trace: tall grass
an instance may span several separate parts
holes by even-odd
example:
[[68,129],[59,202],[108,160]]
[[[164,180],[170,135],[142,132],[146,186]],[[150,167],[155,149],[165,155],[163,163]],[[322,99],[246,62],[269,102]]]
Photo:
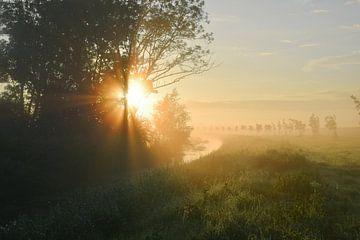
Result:
[[[1,227],[0,239],[223,239],[360,239],[360,164],[336,164],[332,162],[325,162],[329,153],[303,147],[295,147],[293,143],[285,144],[274,139],[233,138],[226,141],[223,147],[219,151],[190,164],[166,169],[151,170],[134,177],[120,181],[111,185],[76,194],[61,202],[46,213],[20,217],[15,221]],[[243,142],[252,143],[248,146]]]

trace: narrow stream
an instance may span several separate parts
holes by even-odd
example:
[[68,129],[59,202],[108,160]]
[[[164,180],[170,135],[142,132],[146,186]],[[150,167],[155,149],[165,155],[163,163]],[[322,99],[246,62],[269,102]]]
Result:
[[189,163],[209,154],[219,149],[222,145],[222,141],[219,139],[215,137],[211,136],[202,136],[200,137],[201,141],[201,149],[197,150],[192,150],[185,152],[185,155],[183,159],[184,161],[184,163]]

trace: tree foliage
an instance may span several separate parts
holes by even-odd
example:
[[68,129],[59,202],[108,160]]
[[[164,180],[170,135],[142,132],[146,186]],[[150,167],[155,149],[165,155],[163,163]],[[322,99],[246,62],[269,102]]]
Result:
[[81,0],[77,1],[67,0],[60,1],[52,0],[16,0],[2,4],[0,22],[9,38],[8,42],[2,41],[0,45],[1,58],[0,63],[1,77],[17,89],[18,97],[26,115],[30,115],[33,123],[43,119],[47,122],[52,118],[59,122],[65,109],[75,108],[74,112],[79,115],[83,109],[79,110],[79,105],[87,104],[92,111],[98,100],[98,90],[107,79],[115,79],[125,92],[130,77],[139,75],[154,88],[166,86],[193,74],[200,73],[210,68],[209,51],[201,47],[203,42],[208,43],[212,41],[212,35],[206,31],[205,26],[208,22],[207,14],[203,10],[204,0],[183,0],[179,1],[157,0],[119,0],[109,1],[105,0],[93,1]]
[[168,161],[172,160],[176,162],[182,161],[183,156],[185,148],[190,146],[190,135],[193,128],[189,126],[190,116],[186,110],[184,105],[179,102],[180,100],[178,94],[176,90],[171,93],[166,95],[163,100],[158,103],[154,116],[155,139],[154,140],[156,145],[161,146],[162,153],[169,158]]
[[298,130],[299,136],[302,136],[305,132],[306,128],[306,124],[304,123],[300,120],[293,119],[289,119],[289,120],[291,124],[294,128],[297,132]]
[[314,114],[312,114],[309,119],[309,125],[312,131],[312,133],[314,136],[319,134],[320,126],[320,118]]
[[[49,195],[87,183],[99,182],[127,170],[131,167],[126,154],[126,149],[122,143],[122,136],[116,128],[119,124],[118,111],[122,111],[122,103],[114,98],[107,90],[109,85],[114,90],[126,90],[130,78],[140,77],[147,83],[150,91],[176,82],[192,74],[197,74],[207,70],[211,65],[208,49],[202,47],[212,41],[212,36],[204,29],[208,22],[203,0],[42,0],[10,0],[0,2],[0,32],[8,37],[0,41],[0,82],[7,84],[5,92],[1,93],[0,110],[0,136],[1,154],[0,158],[2,201],[4,207],[9,206],[16,200],[18,205],[26,205],[42,191]],[[169,105],[176,97],[172,95],[167,98],[168,106],[175,115],[159,133],[160,139],[170,146],[176,141],[174,153],[179,160],[182,151],[187,143],[190,129],[187,125],[188,117],[181,105]],[[142,138],[143,124],[133,121],[135,141],[143,143]],[[143,144],[136,149],[139,161],[147,162],[149,155]],[[14,206],[14,211],[10,209],[8,216],[16,215],[18,209]],[[17,197],[19,193],[23,194],[21,200]]]
[[145,80],[149,80],[153,82],[155,88],[162,87],[178,81],[189,75],[203,72],[210,67],[209,56],[209,51],[200,46],[202,40],[209,44],[212,40],[212,35],[205,30],[204,24],[208,22],[207,14],[203,11],[204,4],[204,0],[183,0],[179,1],[157,0],[139,0],[140,10],[130,39],[122,48],[127,49],[130,60],[132,74],[137,75],[141,75]]
[[325,117],[325,126],[326,128],[334,133],[334,136],[337,136],[337,124],[336,117],[333,113],[333,115],[329,115]]
[[[18,89],[19,94],[18,98],[23,106],[26,114],[32,115],[32,121],[42,120],[48,124],[53,124],[62,120],[64,111],[72,108],[78,108],[82,100],[86,97],[86,104],[90,105],[96,103],[96,89],[101,80],[101,74],[112,67],[114,48],[118,42],[125,41],[131,30],[136,13],[133,1],[73,1],[67,0],[61,1],[26,0],[10,2],[2,6],[3,12],[0,21],[9,37],[8,44],[2,44],[2,51],[6,52],[7,61],[3,61],[2,75],[7,75],[11,85]],[[73,117],[80,114],[80,109],[76,109]]]
[[350,97],[353,99],[353,100],[357,111],[359,116],[360,116],[360,100],[354,95]]

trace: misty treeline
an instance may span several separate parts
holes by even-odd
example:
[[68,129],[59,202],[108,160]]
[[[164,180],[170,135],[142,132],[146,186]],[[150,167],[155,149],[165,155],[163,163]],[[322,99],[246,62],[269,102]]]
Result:
[[351,96],[351,97],[354,102],[355,106],[356,109],[359,116],[360,116],[360,99],[354,95]]
[[287,120],[283,120],[276,122],[278,123],[260,124],[259,123],[248,125],[232,125],[224,126],[214,125],[203,127],[197,127],[196,129],[200,130],[211,131],[234,132],[251,133],[257,134],[276,135],[296,135],[301,136],[305,134],[308,129],[314,137],[320,134],[320,127],[326,128],[329,132],[335,136],[337,136],[337,130],[338,126],[335,114],[329,115],[325,117],[322,122],[318,115],[312,114],[309,118],[308,122],[291,118]]
[[[140,77],[150,85],[148,90],[153,92],[157,89],[173,84],[190,75],[202,73],[211,67],[210,52],[204,47],[214,39],[205,29],[208,19],[203,0],[61,0],[10,0],[0,2],[0,83],[5,84],[5,90],[1,92],[0,109],[0,177],[1,221],[34,206],[33,201],[90,183],[102,183],[121,173],[181,161],[184,148],[189,145],[189,115],[180,103],[176,92],[169,93],[156,107],[153,122],[137,117],[134,109],[121,113],[128,106],[117,99],[113,92],[118,88],[126,95],[130,77]],[[121,128],[130,128],[124,134]],[[128,126],[123,126],[124,118],[127,122]],[[125,139],[130,142],[124,145]]]

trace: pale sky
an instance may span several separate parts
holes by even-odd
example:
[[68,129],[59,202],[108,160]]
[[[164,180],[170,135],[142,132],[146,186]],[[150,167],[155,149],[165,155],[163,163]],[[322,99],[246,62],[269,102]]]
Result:
[[[349,95],[355,94],[360,95],[360,0],[205,0],[206,9],[209,14],[211,22],[208,29],[214,33],[215,40],[211,47],[214,61],[220,65],[216,68],[200,76],[196,76],[179,83],[177,87],[182,97],[188,104],[196,123],[221,114],[227,122],[258,121],[257,117],[274,122],[278,118],[298,117],[307,120],[308,116],[313,112],[323,115],[334,113],[338,115],[340,125],[347,126],[357,126],[359,121]],[[231,114],[216,108],[211,114],[211,105],[225,101],[231,101]],[[207,103],[208,115],[204,114],[199,119],[199,112],[204,110],[197,102]],[[286,110],[277,107],[280,101],[286,102],[288,106]],[[244,108],[243,101],[253,101],[251,107]],[[266,110],[261,104],[261,100],[268,100]],[[265,109],[267,115],[261,114]],[[303,106],[299,109],[299,101]],[[294,109],[290,108],[293,101]],[[233,102],[239,102],[238,106]]]
[[[318,113],[322,119],[329,114],[337,114],[339,126],[359,126],[359,118],[350,97],[353,93],[360,96],[360,0],[205,0],[211,23],[207,28],[214,33],[215,40],[211,47],[214,61],[219,66],[204,74],[186,79],[175,86],[191,112],[194,124],[201,124],[205,125],[214,123],[245,124],[275,122],[282,119],[295,118],[306,121],[311,113]],[[170,91],[172,86],[162,92]]]

